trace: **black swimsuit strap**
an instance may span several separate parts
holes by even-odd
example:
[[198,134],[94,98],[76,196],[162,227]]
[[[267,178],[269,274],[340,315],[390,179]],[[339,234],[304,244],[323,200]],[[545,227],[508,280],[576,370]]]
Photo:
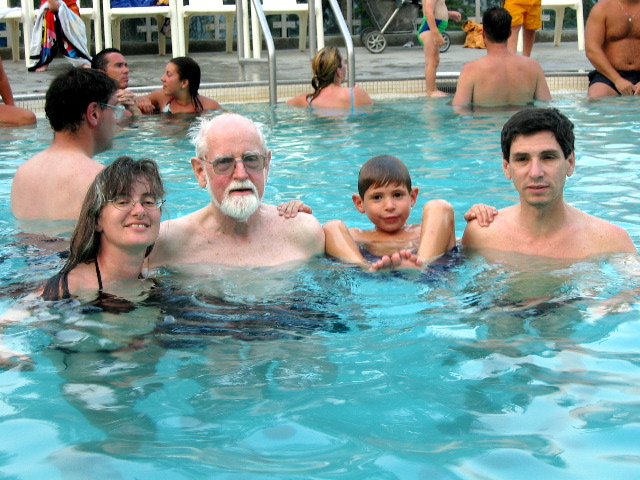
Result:
[[98,291],[101,292],[103,288],[100,270],[99,269],[97,257],[95,261],[95,266],[98,284]]

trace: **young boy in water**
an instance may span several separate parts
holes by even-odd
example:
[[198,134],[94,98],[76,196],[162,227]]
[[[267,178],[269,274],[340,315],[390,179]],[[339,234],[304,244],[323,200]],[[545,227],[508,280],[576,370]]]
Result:
[[[380,155],[370,159],[361,167],[358,178],[358,193],[351,196],[357,211],[367,214],[375,228],[368,230],[349,228],[341,220],[331,220],[324,225],[326,253],[330,255],[373,271],[382,269],[420,267],[454,248],[456,243],[453,207],[447,201],[436,199],[427,202],[423,208],[421,225],[406,224],[411,211],[417,200],[418,188],[412,186],[410,174],[405,164],[397,158],[389,155]],[[294,201],[278,206],[282,216],[293,216],[298,211],[310,211],[300,201]],[[486,207],[474,206],[464,217],[468,219],[485,216]]]

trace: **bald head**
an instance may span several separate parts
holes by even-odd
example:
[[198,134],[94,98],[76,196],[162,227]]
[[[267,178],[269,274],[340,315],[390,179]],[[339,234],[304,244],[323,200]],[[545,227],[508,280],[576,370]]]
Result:
[[191,141],[195,147],[197,157],[201,158],[205,158],[212,143],[216,143],[218,140],[227,139],[230,137],[247,140],[255,139],[261,153],[266,155],[267,149],[263,134],[258,126],[251,120],[238,114],[230,113],[225,113],[220,115],[203,119],[190,130],[189,134]]

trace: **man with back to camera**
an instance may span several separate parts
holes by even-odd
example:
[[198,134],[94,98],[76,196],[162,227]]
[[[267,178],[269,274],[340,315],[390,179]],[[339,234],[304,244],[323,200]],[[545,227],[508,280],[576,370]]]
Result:
[[131,115],[138,115],[141,113],[135,102],[135,94],[130,90],[128,90],[129,80],[129,69],[128,64],[125,58],[119,50],[114,48],[108,48],[102,50],[93,57],[91,64],[91,68],[102,71],[115,81],[118,85],[116,95],[119,104],[124,106]]
[[112,79],[101,72],[86,68],[71,68],[53,80],[46,94],[45,113],[54,131],[53,141],[46,149],[38,153],[19,166],[13,180],[11,192],[11,209],[14,216],[20,219],[77,219],[88,187],[96,176],[104,167],[92,157],[111,148],[116,124],[124,111],[117,103],[115,94],[116,86]]
[[311,214],[299,214],[294,218],[286,218],[280,215],[276,207],[262,202],[270,165],[271,153],[267,148],[262,134],[252,121],[239,115],[229,113],[202,120],[192,131],[192,140],[196,148],[196,156],[191,159],[191,164],[200,187],[208,189],[212,201],[203,208],[180,218],[163,222],[158,240],[150,256],[150,263],[154,266],[201,263],[254,267],[277,265],[292,261],[305,261],[313,256],[324,254],[324,235],[321,225]]
[[534,59],[511,52],[507,46],[507,42],[512,33],[511,24],[511,15],[503,8],[494,7],[486,10],[483,16],[483,36],[487,50],[487,55],[464,65],[459,77],[452,105],[457,106],[471,104],[488,104],[501,105],[531,102],[535,100],[550,100],[551,96],[543,69]]
[[589,73],[589,80],[588,97],[593,98],[615,95],[636,95],[640,94],[640,11],[640,0],[599,0],[592,8],[586,23],[585,32],[586,55],[589,60],[596,70]]
[[573,124],[557,110],[552,108],[529,108],[516,113],[504,125],[501,136],[501,143],[503,159],[502,166],[506,178],[512,181],[521,198],[518,204],[499,210],[498,214],[488,226],[483,219],[473,220],[468,223],[463,234],[462,243],[465,247],[494,249],[554,258],[580,259],[602,254],[621,252],[635,253],[636,249],[628,233],[620,227],[576,209],[563,200],[563,191],[566,178],[574,173],[575,161]]

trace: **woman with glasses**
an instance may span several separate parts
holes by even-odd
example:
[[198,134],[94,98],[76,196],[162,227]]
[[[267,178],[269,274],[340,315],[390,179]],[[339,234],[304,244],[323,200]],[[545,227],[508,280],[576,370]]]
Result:
[[161,78],[162,88],[140,97],[136,98],[136,105],[143,114],[151,114],[155,112],[166,113],[200,113],[206,110],[213,110],[222,108],[216,101],[198,94],[201,78],[201,71],[199,65],[189,57],[176,57],[169,61]]
[[44,300],[57,300],[71,297],[83,292],[99,292],[99,297],[114,284],[144,278],[142,273],[144,261],[151,251],[158,236],[165,191],[156,163],[148,159],[135,160],[129,157],[120,157],[98,174],[90,186],[84,200],[78,222],[71,237],[69,256],[63,268],[45,284],[43,295]]
[[313,77],[311,83],[314,89],[313,93],[299,95],[285,102],[290,105],[337,109],[349,109],[353,111],[355,107],[374,104],[366,91],[357,86],[350,88],[340,86],[345,82],[347,74],[347,66],[338,49],[333,46],[327,46],[316,53],[312,60]]

